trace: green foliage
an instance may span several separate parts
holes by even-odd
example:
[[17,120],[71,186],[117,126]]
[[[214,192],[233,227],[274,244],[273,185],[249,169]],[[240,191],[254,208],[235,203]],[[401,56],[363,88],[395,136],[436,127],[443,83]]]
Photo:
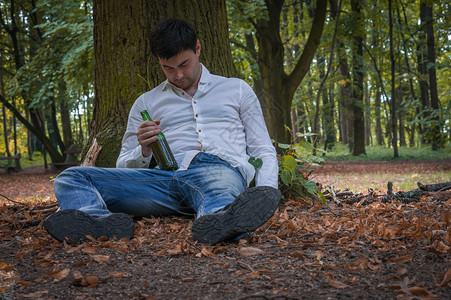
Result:
[[[325,202],[324,196],[318,188],[315,182],[312,181],[308,178],[311,172],[310,167],[324,163],[324,159],[319,156],[310,154],[314,147],[311,144],[304,140],[305,136],[298,133],[298,137],[301,138],[299,142],[290,144],[278,144],[279,148],[284,149],[284,153],[278,156],[279,164],[279,185],[282,192],[286,198],[308,197]],[[318,148],[317,151],[321,152]]]
[[[45,129],[50,121],[50,115],[55,114],[55,118],[61,125],[60,108],[68,109],[71,118],[73,135],[78,143],[82,144],[87,134],[80,134],[81,130],[87,132],[88,122],[91,117],[94,80],[94,61],[92,0],[84,1],[72,1],[41,0],[37,1],[16,1],[15,9],[11,13],[12,6],[6,3],[0,6],[1,13],[6,20],[5,26],[0,27],[0,42],[4,45],[0,51],[0,68],[2,75],[3,97],[14,105],[25,118],[26,109],[32,108],[40,115]],[[17,129],[18,133],[25,132],[17,136],[19,152],[26,152],[27,137],[25,128],[19,124]],[[16,27],[17,47],[15,48],[8,33],[13,31],[4,30],[7,25],[11,25],[13,15]],[[6,127],[7,140],[13,139],[12,116],[7,112],[6,118],[11,120]],[[5,148],[4,143],[0,143],[0,150]],[[84,118],[83,122],[76,119],[80,117]],[[18,49],[18,53],[12,54]]]

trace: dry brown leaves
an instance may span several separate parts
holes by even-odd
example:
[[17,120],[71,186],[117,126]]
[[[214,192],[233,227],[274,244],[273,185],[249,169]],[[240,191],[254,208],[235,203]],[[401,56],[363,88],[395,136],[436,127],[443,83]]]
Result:
[[[0,293],[6,292],[11,286],[20,284],[22,289],[41,283],[71,280],[74,287],[96,288],[112,278],[128,278],[132,275],[119,269],[106,275],[84,274],[75,268],[89,263],[108,264],[113,260],[114,253],[134,253],[144,250],[147,255],[162,257],[212,258],[210,263],[227,269],[233,260],[243,267],[231,274],[246,280],[258,278],[271,278],[275,271],[268,267],[277,267],[276,261],[260,266],[245,263],[240,258],[252,256],[266,256],[274,248],[286,250],[289,256],[297,259],[298,266],[319,280],[325,280],[330,287],[336,289],[346,289],[355,284],[362,272],[380,272],[381,268],[388,265],[397,266],[396,271],[387,279],[390,283],[387,287],[395,292],[398,298],[410,299],[414,298],[433,299],[438,297],[434,292],[435,288],[451,288],[451,268],[446,272],[435,277],[435,281],[427,288],[421,284],[411,284],[409,271],[401,266],[415,259],[413,252],[414,247],[424,247],[434,254],[449,255],[451,251],[451,199],[437,206],[426,195],[418,203],[404,204],[398,202],[384,203],[377,202],[366,206],[358,204],[338,206],[331,202],[324,206],[311,200],[297,199],[286,202],[266,224],[247,237],[234,244],[227,243],[214,246],[199,244],[192,239],[190,230],[193,220],[179,217],[159,218],[143,218],[135,220],[135,237],[131,240],[110,240],[90,238],[87,242],[75,245],[54,241],[42,227],[42,221],[56,208],[53,202],[40,206],[31,204],[24,207],[3,205],[0,209],[0,247],[6,247],[11,243],[17,243],[16,258],[29,261],[33,266],[42,269],[42,276],[31,282],[22,281],[14,266],[0,259]],[[340,259],[332,259],[337,248],[344,254],[360,249],[388,254],[383,261],[374,256],[363,255],[349,263],[340,263]],[[63,251],[69,254],[85,253],[91,258],[73,262],[70,267],[55,258],[55,251]],[[22,295],[27,298],[45,297],[50,291],[44,289]],[[196,282],[195,277],[182,277],[181,282]],[[227,258],[229,262],[224,262],[219,256]],[[338,275],[345,271],[346,276]]]

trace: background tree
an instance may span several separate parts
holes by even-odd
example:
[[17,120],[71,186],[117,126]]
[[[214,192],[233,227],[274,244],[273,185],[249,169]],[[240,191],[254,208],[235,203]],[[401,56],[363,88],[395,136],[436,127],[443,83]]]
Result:
[[361,1],[357,0],[351,0],[351,5],[353,16],[353,32],[352,55],[352,99],[351,104],[353,124],[354,129],[352,134],[353,142],[352,154],[356,156],[361,154],[365,154],[365,131],[363,107],[364,106],[363,91],[364,86],[363,83],[364,78],[363,59],[363,43],[365,28],[363,21],[364,17],[361,8]]
[[[92,78],[92,52],[89,48],[92,43],[92,21],[89,1],[74,1],[66,3],[54,0],[13,0],[0,6],[0,19],[6,53],[10,54],[11,60],[2,61],[1,71],[5,73],[6,91],[0,98],[1,101],[32,134],[32,138],[28,138],[28,151],[30,155],[35,150],[41,151],[43,145],[54,163],[64,161],[64,149],[73,142],[70,115],[70,109],[79,105],[72,101],[81,85],[88,85]],[[63,129],[63,140],[60,133],[60,125]]]
[[291,107],[294,94],[300,83],[308,71],[321,37],[326,16],[327,0],[317,0],[314,12],[314,16],[306,44],[302,53],[288,74],[285,69],[286,57],[280,31],[281,16],[284,0],[267,0],[263,2],[259,1],[249,3],[242,1],[230,1],[230,6],[240,14],[241,22],[247,21],[252,25],[255,36],[257,47],[249,50],[255,57],[258,65],[262,91],[258,93],[269,131],[272,138],[281,143],[290,143],[291,139],[290,133],[285,127],[291,128]]

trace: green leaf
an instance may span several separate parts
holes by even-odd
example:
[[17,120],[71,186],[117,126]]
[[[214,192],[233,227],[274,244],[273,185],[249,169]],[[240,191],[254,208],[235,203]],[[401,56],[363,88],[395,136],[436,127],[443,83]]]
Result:
[[298,165],[297,161],[296,160],[293,156],[289,155],[284,155],[282,159],[282,168],[291,172],[294,172]]
[[278,147],[280,147],[282,149],[287,149],[291,148],[291,145],[289,144],[278,143]]
[[262,167],[263,163],[261,158],[250,157],[248,161],[255,169],[256,171]]
[[321,191],[318,191],[317,193],[320,198],[323,205],[324,205],[328,202],[327,201],[324,195]]
[[291,172],[287,171],[288,170],[283,170],[280,175],[280,177],[283,183],[288,186],[289,185],[292,183],[292,176]]

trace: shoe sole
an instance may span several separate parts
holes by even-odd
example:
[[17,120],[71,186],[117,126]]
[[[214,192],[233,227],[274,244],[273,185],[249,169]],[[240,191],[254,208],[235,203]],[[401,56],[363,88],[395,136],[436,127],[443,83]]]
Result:
[[134,231],[134,224],[132,219],[129,215],[122,213],[115,213],[106,217],[97,218],[78,210],[69,209],[57,212],[48,217],[44,223],[44,228],[55,238],[60,241],[68,240],[69,241],[79,242],[87,239],[87,234],[97,239],[102,236],[105,236],[109,239],[118,238],[116,239],[126,238],[130,239],[133,235]]
[[193,238],[197,241],[202,243],[214,245],[222,241],[236,237],[240,235],[257,229],[273,216],[279,204],[281,196],[281,192],[277,189],[269,187],[255,187],[246,190],[236,198],[236,200],[223,212],[211,214],[200,217],[194,221],[192,228]]

